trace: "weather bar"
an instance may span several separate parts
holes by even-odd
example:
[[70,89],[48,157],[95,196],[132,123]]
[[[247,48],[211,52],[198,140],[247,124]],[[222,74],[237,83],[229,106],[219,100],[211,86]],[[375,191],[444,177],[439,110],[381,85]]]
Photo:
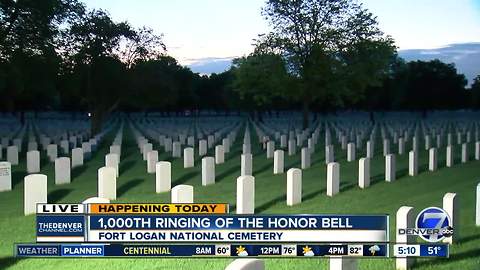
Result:
[[388,244],[380,243],[378,244],[351,244],[347,245],[333,244],[249,244],[187,245],[157,245],[151,244],[147,245],[129,244],[17,244],[15,248],[15,256],[18,257],[326,257],[337,256],[360,257],[388,257]]

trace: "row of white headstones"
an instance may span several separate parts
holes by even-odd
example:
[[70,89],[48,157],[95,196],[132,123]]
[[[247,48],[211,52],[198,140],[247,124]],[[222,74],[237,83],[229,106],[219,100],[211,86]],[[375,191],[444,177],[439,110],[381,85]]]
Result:
[[[36,204],[41,202],[46,204],[47,200],[47,176],[40,173],[40,151],[35,150],[38,146],[35,140],[35,135],[29,134],[29,150],[26,154],[27,171],[28,175],[24,178],[24,215],[35,213],[36,209]],[[71,158],[66,156],[58,157],[57,144],[50,144],[42,143],[43,147],[50,162],[54,163],[55,173],[55,185],[67,184],[71,182],[71,170],[77,167],[83,166],[84,160],[88,160],[93,152],[97,150],[98,143],[102,141],[105,134],[111,129],[107,128],[87,142],[82,142],[82,148],[75,148],[71,150]],[[0,162],[0,191],[8,191],[12,189],[12,166],[18,165],[18,158],[19,152],[16,144],[8,147],[12,151],[7,151],[7,162]],[[69,146],[60,154],[68,155],[70,151]],[[40,136],[45,143],[45,135],[41,134]],[[77,141],[76,136],[72,136],[72,141]],[[72,143],[71,146],[75,147],[75,143]],[[21,141],[23,136],[19,136]]]

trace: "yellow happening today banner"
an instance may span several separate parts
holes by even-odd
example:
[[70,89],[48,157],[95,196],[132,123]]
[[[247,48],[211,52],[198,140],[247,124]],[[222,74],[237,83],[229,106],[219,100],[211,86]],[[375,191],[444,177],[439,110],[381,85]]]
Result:
[[142,204],[138,203],[118,204],[112,204],[108,203],[104,204],[97,203],[88,205],[88,213],[91,214],[224,214],[229,212],[228,204],[195,203],[189,204]]

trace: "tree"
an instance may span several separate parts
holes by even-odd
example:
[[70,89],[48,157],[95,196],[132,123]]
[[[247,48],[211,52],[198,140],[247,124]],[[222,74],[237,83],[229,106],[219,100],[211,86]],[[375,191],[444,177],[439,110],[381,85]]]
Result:
[[301,102],[303,109],[303,124],[306,128],[309,123],[309,112],[311,104],[315,101],[329,99],[340,106],[349,98],[354,99],[361,97],[365,87],[380,80],[387,66],[390,56],[394,51],[393,42],[390,37],[384,35],[378,28],[378,24],[374,16],[356,2],[348,0],[268,0],[263,10],[264,15],[272,27],[272,31],[266,35],[261,35],[256,45],[256,52],[278,54],[284,59],[287,72],[294,78],[295,84],[284,93],[287,98]]
[[153,59],[157,59],[162,56],[163,56],[166,51],[166,47],[162,39],[162,35],[156,35],[151,28],[143,27],[138,29],[127,38],[120,42],[120,46],[117,53],[126,64],[128,68],[132,68],[135,64],[141,61],[145,61]]
[[[115,23],[103,10],[92,10],[80,16],[77,20],[73,21],[71,27],[64,33],[62,50],[65,54],[65,73],[76,72],[80,74],[82,85],[80,89],[80,97],[83,99],[91,113],[91,131],[92,135],[98,133],[101,129],[104,120],[110,112],[114,110],[119,104],[121,100],[129,90],[126,84],[119,84],[117,83],[126,77],[126,67],[114,53],[119,47],[120,41],[124,38],[131,38],[136,36],[135,31],[125,22]],[[110,79],[110,85],[106,85],[105,77]]]
[[56,85],[60,59],[56,51],[56,43],[58,35],[63,25],[67,23],[75,17],[77,13],[83,11],[84,6],[76,0],[47,0],[43,1],[27,0],[2,0],[0,4],[0,94],[6,98],[0,101],[4,103],[2,107],[6,107],[9,111],[45,108],[50,108],[58,103],[55,98],[57,92]]
[[233,83],[233,88],[239,92],[241,98],[251,97],[255,103],[261,106],[271,105],[271,102],[273,98],[283,95],[287,88],[286,84],[292,82],[290,77],[286,69],[286,64],[284,60],[280,55],[272,53],[256,52],[246,57],[237,58],[233,60],[232,69],[235,76],[235,79]]
[[472,107],[477,110],[480,109],[480,75],[479,75],[475,77],[471,86],[471,91],[472,103]]

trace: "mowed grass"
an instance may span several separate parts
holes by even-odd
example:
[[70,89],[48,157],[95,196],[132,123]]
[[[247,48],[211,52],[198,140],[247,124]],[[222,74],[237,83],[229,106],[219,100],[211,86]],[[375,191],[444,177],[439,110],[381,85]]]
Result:
[[[455,229],[462,236],[459,242],[450,247],[450,259],[418,259],[413,269],[480,269],[480,228],[475,226],[475,188],[480,179],[480,161],[471,161],[465,164],[459,164],[460,146],[455,147],[455,167],[445,169],[445,148],[439,151],[439,171],[428,172],[428,153],[422,149],[419,154],[420,174],[415,177],[408,176],[408,153],[397,157],[397,181],[390,183],[384,181],[384,162],[380,140],[375,144],[376,154],[371,163],[372,186],[362,191],[357,184],[358,162],[346,162],[346,152],[335,144],[335,159],[341,163],[341,192],[332,198],[326,196],[326,167],[324,163],[323,137],[320,139],[312,159],[312,167],[303,171],[303,202],[293,207],[287,207],[285,202],[286,174],[273,175],[273,159],[267,159],[252,130],[252,151],[254,155],[254,174],[256,178],[255,195],[256,213],[299,214],[303,213],[374,214],[390,214],[391,240],[395,238],[395,215],[399,207],[406,205],[415,207],[416,212],[428,206],[442,207],[442,196],[448,192],[458,193],[460,200],[460,226]],[[21,153],[20,165],[13,168],[13,191],[0,193],[0,269],[153,269],[224,269],[233,259],[183,259],[149,258],[127,259],[16,259],[12,257],[14,243],[35,242],[35,215],[23,217],[23,178],[25,174],[25,153]],[[241,131],[224,164],[216,166],[216,185],[201,187],[201,161],[197,156],[195,168],[183,169],[183,159],[172,159],[160,150],[159,160],[172,160],[172,185],[185,184],[194,185],[194,202],[228,202],[233,213],[235,208],[236,179],[240,172],[240,159],[243,131]],[[142,159],[131,132],[126,127],[124,138],[117,190],[118,202],[170,202],[170,193],[155,194],[155,176],[146,173],[146,163]],[[97,169],[104,166],[104,157],[113,139],[113,134],[109,134],[93,157],[82,167],[72,171],[72,184],[54,186],[54,166],[43,159],[41,173],[48,175],[48,199],[50,203],[77,203],[88,197],[97,196]],[[265,259],[267,269],[328,269],[328,258],[283,259]],[[359,269],[395,269],[395,259],[359,259]],[[296,156],[285,155],[286,169],[300,166],[299,148]],[[397,153],[397,145],[392,144],[391,150]],[[364,151],[357,152],[357,158],[365,155]],[[473,160],[473,144],[469,148]],[[158,144],[154,144],[154,149],[161,150]],[[410,148],[412,142],[408,142],[406,150]],[[212,149],[208,153],[214,155]]]

